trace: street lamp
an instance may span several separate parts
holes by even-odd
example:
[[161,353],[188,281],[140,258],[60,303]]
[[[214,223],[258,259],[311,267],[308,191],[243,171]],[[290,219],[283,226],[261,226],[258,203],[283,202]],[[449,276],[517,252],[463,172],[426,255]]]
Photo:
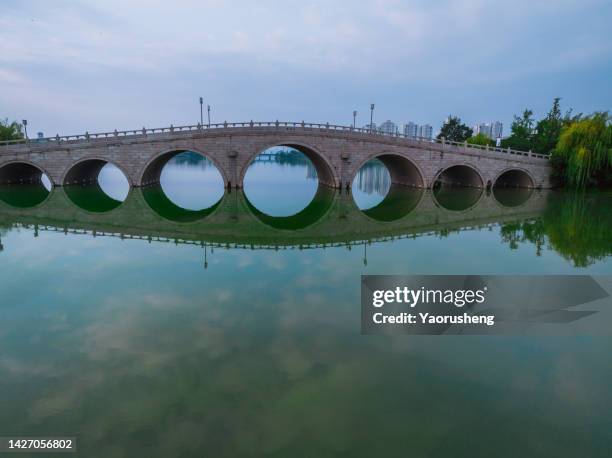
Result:
[[201,120],[200,125],[203,125],[203,99],[201,96],[199,99],[200,106],[200,110]]
[[353,128],[357,127],[356,126],[356,118],[357,112],[355,109],[353,112]]
[[373,113],[375,106],[373,103],[370,106],[371,115],[370,124],[370,133],[372,132],[373,126]]
[[210,118],[210,112],[211,108],[210,105],[207,105],[207,110],[208,122],[208,126],[209,128],[211,123]]
[[23,121],[22,119],[22,123],[24,127],[26,140],[28,140],[27,127],[28,122],[27,121],[25,118]]

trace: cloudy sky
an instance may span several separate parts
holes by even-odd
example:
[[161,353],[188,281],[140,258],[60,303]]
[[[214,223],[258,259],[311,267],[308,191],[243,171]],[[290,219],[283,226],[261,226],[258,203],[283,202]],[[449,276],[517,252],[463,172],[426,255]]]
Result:
[[612,2],[608,0],[537,0],[502,2],[479,0],[435,1],[242,1],[128,1],[2,0],[0,11],[0,118],[29,119],[30,132],[43,131],[48,135],[197,123],[199,119],[199,95],[212,105],[212,122],[254,120],[298,120],[351,124],[353,108],[359,111],[358,124],[366,124],[370,102],[376,103],[375,121],[431,123],[435,130],[449,113],[460,115],[468,123],[498,119],[507,126],[514,114],[529,106],[539,116],[545,114],[554,96],[563,97],[563,106],[582,112],[612,109]]

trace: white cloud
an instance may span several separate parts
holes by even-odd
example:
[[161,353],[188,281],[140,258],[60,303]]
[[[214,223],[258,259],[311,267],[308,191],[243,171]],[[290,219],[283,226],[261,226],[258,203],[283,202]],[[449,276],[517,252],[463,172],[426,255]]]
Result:
[[[552,4],[543,0],[494,3],[481,0],[465,0],[440,2],[385,0],[362,2],[287,1],[282,2],[163,1],[48,2],[36,1],[8,2],[0,19],[0,82],[8,88],[0,94],[0,104],[10,110],[34,111],[64,132],[74,130],[66,123],[82,129],[125,127],[143,124],[181,122],[180,99],[199,87],[217,93],[226,111],[214,113],[229,119],[243,118],[243,111],[268,109],[270,119],[283,115],[322,120],[340,110],[349,112],[364,91],[398,101],[391,91],[410,93],[412,87],[445,90],[460,87],[467,93],[478,95],[478,85],[532,84],[529,78],[571,71],[580,66],[610,61],[612,39],[608,31],[611,7],[608,2],[566,0]],[[118,113],[116,108],[128,96],[133,111]],[[165,108],[163,113],[152,119],[152,105]],[[92,98],[96,99],[96,112],[87,107]],[[292,94],[294,107],[289,107],[287,94]],[[10,112],[0,115],[21,116]]]

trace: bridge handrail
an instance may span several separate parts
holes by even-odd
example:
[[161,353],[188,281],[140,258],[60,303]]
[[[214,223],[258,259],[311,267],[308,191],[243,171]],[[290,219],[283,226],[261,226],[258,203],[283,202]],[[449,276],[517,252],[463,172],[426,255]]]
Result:
[[[94,237],[107,237],[118,238],[122,240],[145,240],[149,242],[164,243],[171,243],[177,245],[188,245],[205,246],[214,248],[227,249],[284,250],[321,249],[339,247],[351,247],[380,242],[385,242],[438,235],[438,231],[430,230],[419,233],[410,232],[398,235],[384,235],[366,238],[358,238],[344,242],[339,241],[284,244],[249,243],[243,242],[215,242],[198,239],[190,239],[178,236],[174,237],[155,235],[146,236],[121,232],[101,231],[90,229],[61,227],[47,224],[25,223],[17,222],[12,224],[12,227],[48,232],[76,235],[90,235]],[[465,225],[465,229],[483,229],[495,227],[495,223]]]
[[173,133],[196,131],[203,131],[223,129],[248,128],[286,128],[330,130],[377,136],[401,138],[412,141],[441,144],[522,156],[545,159],[549,159],[549,156],[525,151],[516,150],[509,148],[501,148],[484,145],[477,145],[464,142],[457,142],[444,139],[411,136],[398,132],[390,133],[364,128],[331,124],[281,121],[274,121],[225,122],[221,123],[188,125],[151,128],[145,128],[133,130],[91,133],[87,132],[83,134],[38,138],[34,139],[23,139],[4,141],[0,141],[0,147],[23,144],[32,145],[38,145],[52,142],[57,144],[66,143],[72,143],[84,140],[108,139],[129,137],[140,138],[146,137],[150,134]]

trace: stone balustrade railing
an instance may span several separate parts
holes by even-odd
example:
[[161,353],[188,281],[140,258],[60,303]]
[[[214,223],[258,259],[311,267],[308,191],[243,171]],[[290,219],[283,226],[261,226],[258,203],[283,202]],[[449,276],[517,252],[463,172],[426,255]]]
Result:
[[17,144],[42,145],[51,142],[58,144],[79,142],[99,139],[136,138],[145,138],[151,134],[169,134],[198,131],[215,131],[221,129],[229,129],[244,128],[248,129],[261,128],[285,128],[326,131],[338,131],[366,135],[401,138],[412,141],[433,143],[458,146],[462,147],[537,158],[548,160],[549,156],[507,148],[499,148],[486,145],[485,146],[434,138],[428,138],[409,136],[399,133],[386,133],[365,128],[337,125],[327,123],[323,124],[317,123],[275,121],[271,122],[250,122],[227,122],[211,124],[201,124],[182,126],[173,126],[157,128],[144,128],[137,130],[130,130],[82,134],[31,139],[23,139],[0,142],[0,148]]

